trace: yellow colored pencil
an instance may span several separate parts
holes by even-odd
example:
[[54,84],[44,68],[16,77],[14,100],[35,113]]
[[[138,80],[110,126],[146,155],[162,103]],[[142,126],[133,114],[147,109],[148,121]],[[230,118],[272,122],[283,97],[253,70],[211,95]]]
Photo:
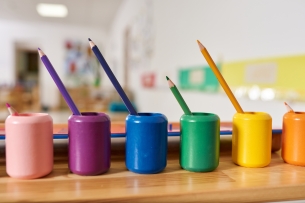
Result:
[[221,85],[229,98],[234,107],[238,113],[244,113],[243,109],[241,107],[233,94],[231,90],[227,84],[223,77],[219,71],[215,63],[208,52],[206,48],[201,44],[199,40],[197,40],[200,50],[207,62],[211,68],[218,80]]

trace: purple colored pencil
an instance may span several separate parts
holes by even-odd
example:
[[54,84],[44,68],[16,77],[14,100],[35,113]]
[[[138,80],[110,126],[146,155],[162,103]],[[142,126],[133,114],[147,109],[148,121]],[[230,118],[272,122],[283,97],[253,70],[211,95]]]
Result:
[[130,101],[124,91],[116,78],[110,68],[103,56],[98,48],[89,37],[89,43],[92,50],[96,56],[106,73],[110,80],[120,96],[129,112],[132,115],[138,115],[138,114]]
[[44,64],[54,81],[58,88],[65,100],[70,109],[74,115],[81,115],[75,104],[70,96],[61,80],[58,75],[48,58],[42,51],[39,47],[38,49],[38,52],[40,56],[41,60]]

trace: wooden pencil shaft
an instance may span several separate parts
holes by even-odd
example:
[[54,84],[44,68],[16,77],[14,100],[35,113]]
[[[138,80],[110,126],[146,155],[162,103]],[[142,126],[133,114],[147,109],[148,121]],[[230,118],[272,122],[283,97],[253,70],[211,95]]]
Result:
[[176,87],[176,86],[172,87],[170,89],[174,95],[176,99],[181,107],[184,113],[184,114],[188,115],[192,115],[192,114],[189,108],[184,100],[182,96]]
[[289,112],[295,113],[294,112],[294,111],[285,101],[284,103],[288,111]]
[[110,80],[120,96],[126,107],[131,115],[138,115],[132,104],[125,93],[121,86],[114,75],[106,61],[103,56],[99,50],[96,45],[92,47],[92,50],[95,54],[99,61],[106,73]]
[[211,68],[218,80],[221,85],[228,96],[231,102],[235,108],[238,113],[244,113],[244,112],[239,104],[231,90],[224,79],[210,55],[205,48],[201,50],[201,51],[205,58],[207,62]]
[[51,63],[46,55],[43,55],[41,58],[41,59],[48,71],[50,75],[54,81],[62,95],[68,105],[70,109],[74,115],[81,115],[80,111],[79,111],[69,94],[64,85],[57,74],[57,73],[53,67]]

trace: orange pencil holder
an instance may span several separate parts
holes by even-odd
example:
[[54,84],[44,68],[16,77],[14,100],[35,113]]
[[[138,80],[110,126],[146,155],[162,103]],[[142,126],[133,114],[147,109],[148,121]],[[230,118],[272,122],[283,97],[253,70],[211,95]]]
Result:
[[305,146],[304,148],[305,140],[305,112],[289,112],[285,114],[284,114],[283,118],[282,141],[282,153],[281,151],[282,158],[286,163],[294,165],[305,166]]

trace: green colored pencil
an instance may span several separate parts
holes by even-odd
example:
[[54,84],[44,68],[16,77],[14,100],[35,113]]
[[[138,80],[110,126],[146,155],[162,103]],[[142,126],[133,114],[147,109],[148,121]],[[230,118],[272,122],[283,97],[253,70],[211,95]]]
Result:
[[176,99],[186,115],[192,115],[191,111],[190,110],[180,93],[174,83],[166,76],[166,78],[168,82],[170,89],[174,95]]

